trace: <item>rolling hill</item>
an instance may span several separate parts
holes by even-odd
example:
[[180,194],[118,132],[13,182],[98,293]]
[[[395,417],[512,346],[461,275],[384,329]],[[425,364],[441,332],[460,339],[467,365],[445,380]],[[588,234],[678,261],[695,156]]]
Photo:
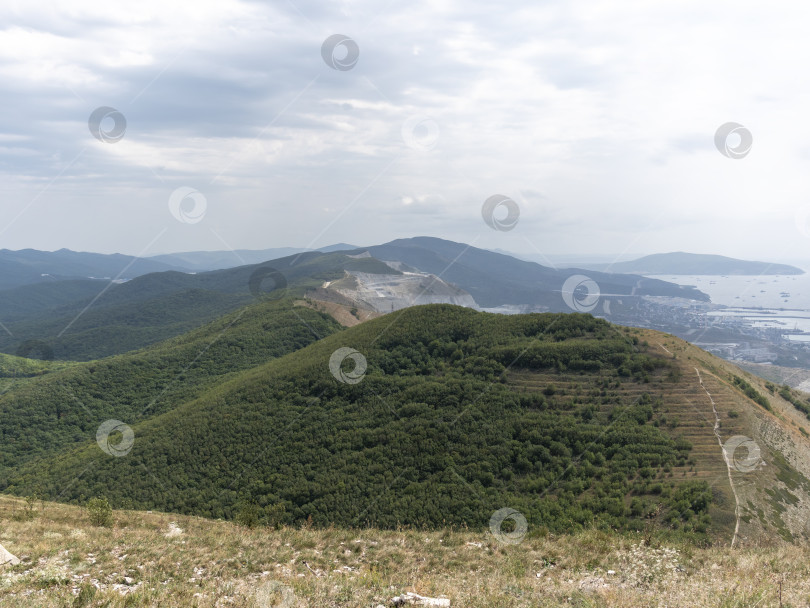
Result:
[[[252,301],[250,278],[265,265],[280,272],[287,290],[299,294],[321,288],[325,282],[343,279],[352,272],[358,307],[386,312],[410,303],[451,302],[486,307],[509,306],[532,310],[570,311],[561,291],[572,272],[556,270],[496,253],[445,240],[421,237],[363,249],[330,252],[305,252],[265,262],[195,274],[173,271],[151,273],[120,284],[93,280],[59,281],[0,291],[0,322],[6,330],[0,332],[0,352],[19,354],[21,345],[35,341],[46,344],[48,352],[57,359],[88,360],[122,353],[149,345],[205,324]],[[611,303],[614,321],[632,322],[640,296],[648,295],[685,297],[705,301],[709,297],[696,289],[632,275],[588,273],[599,284],[605,306]],[[426,276],[404,276],[399,268],[422,271]],[[335,293],[317,295],[332,300]]]
[[[161,393],[174,372],[161,375],[161,353],[183,338],[127,356],[79,365],[47,375],[0,398],[1,491],[78,501],[104,494],[114,505],[231,518],[248,509],[259,520],[278,523],[353,526],[485,527],[493,511],[507,506],[519,510],[532,525],[556,532],[591,527],[638,531],[651,524],[695,538],[754,543],[763,538],[804,539],[809,495],[806,402],[795,393],[782,394],[731,365],[673,337],[648,330],[619,328],[585,314],[494,315],[446,305],[417,306],[340,331],[316,312],[283,300],[251,306],[242,312],[255,320],[272,315],[279,323],[260,332],[250,323],[234,345],[228,328],[202,356],[206,363],[182,368],[174,391],[142,415],[144,404]],[[95,439],[100,425],[110,418],[132,425],[131,450],[119,458],[104,452]],[[261,341],[299,325],[300,338],[274,350],[281,358],[264,357]],[[324,324],[323,339],[305,336],[306,325],[288,316],[305,312]],[[334,357],[366,362],[359,372]],[[243,366],[232,366],[230,353],[242,353]],[[180,356],[187,360],[204,339]],[[211,327],[199,330],[207,336],[220,335]],[[83,395],[81,405],[64,387]]]
[[[170,271],[145,275],[121,284],[91,281],[63,281],[50,284],[23,286],[0,293],[0,316],[6,331],[0,331],[0,351],[12,354],[19,353],[21,345],[34,341],[47,345],[48,352],[56,359],[86,360],[119,354],[149,345],[196,328],[255,300],[254,287],[264,290],[280,287],[279,293],[302,293],[307,289],[320,286],[324,281],[343,277],[346,269],[372,273],[400,274],[388,266],[374,259],[355,259],[340,253],[309,252],[270,261],[270,265],[279,272],[284,285],[275,285],[272,276],[262,277],[261,272],[269,264],[258,264],[197,274]],[[260,279],[256,286],[251,283],[253,276]]]
[[329,317],[304,307],[294,307],[271,300],[224,316],[202,327],[143,350],[85,363],[44,362],[5,356],[0,361],[9,361],[10,377],[38,375],[36,383],[29,381],[0,396],[0,478],[5,477],[11,463],[20,463],[84,440],[86,431],[90,428],[87,414],[143,420],[190,400],[240,370],[250,369],[271,359],[291,352],[339,329],[339,325]]

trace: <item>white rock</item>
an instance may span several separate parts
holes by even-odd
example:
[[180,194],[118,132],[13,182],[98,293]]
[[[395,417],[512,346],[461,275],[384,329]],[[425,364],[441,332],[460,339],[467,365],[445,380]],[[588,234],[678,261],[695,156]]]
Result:
[[450,607],[451,604],[449,599],[439,598],[431,598],[423,596],[410,592],[406,592],[404,595],[395,597],[391,601],[396,606],[400,606],[408,604],[427,606],[446,607]]
[[7,565],[16,565],[20,563],[19,558],[12,554],[8,551],[0,544],[0,567]]

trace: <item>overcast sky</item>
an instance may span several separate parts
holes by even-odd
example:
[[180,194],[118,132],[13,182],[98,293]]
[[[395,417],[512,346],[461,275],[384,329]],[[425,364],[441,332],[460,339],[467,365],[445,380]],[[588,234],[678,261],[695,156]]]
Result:
[[[428,235],[529,254],[638,254],[681,250],[774,260],[810,258],[810,65],[810,4],[698,1],[463,2],[459,0],[330,2],[156,1],[122,2],[11,0],[0,5],[0,170],[2,177],[0,248],[70,249],[148,255],[183,250],[322,246],[332,243],[372,244],[409,236]],[[511,198],[521,214],[512,230],[494,229],[482,218],[482,205],[493,194]],[[729,121],[743,126],[754,140],[748,153],[733,159],[740,132],[729,134],[730,158],[716,148],[715,131]],[[94,137],[88,120],[99,106],[118,111],[101,122]],[[337,33],[350,39],[330,52],[323,42]]]

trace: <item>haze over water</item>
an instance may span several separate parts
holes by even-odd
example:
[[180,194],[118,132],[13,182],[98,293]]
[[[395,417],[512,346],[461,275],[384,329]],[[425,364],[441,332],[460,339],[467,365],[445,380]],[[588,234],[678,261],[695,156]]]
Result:
[[798,275],[727,276],[711,275],[656,275],[651,277],[684,285],[692,285],[710,296],[713,303],[729,306],[736,306],[752,308],[774,308],[810,310],[810,274]]

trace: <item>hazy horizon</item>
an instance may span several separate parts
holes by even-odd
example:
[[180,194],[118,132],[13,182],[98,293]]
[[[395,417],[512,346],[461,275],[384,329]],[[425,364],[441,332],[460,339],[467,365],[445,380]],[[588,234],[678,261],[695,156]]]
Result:
[[[515,252],[499,248],[479,247],[479,248],[539,263],[547,266],[572,265],[579,263],[588,264],[618,263],[636,260],[650,255],[683,252],[681,251],[661,251],[646,253],[635,253],[631,252],[617,253],[598,253],[590,255],[574,253],[570,254],[552,252],[539,254]],[[193,253],[222,253],[226,254],[233,251],[262,251],[276,249],[306,249],[306,247],[295,245],[280,245],[257,248],[245,248],[198,250],[156,251],[141,257],[152,257]],[[810,269],[810,257],[806,258],[762,259],[749,258],[744,261],[754,261],[778,264],[785,264],[797,266],[806,272]],[[67,247],[57,249],[37,249],[41,251],[55,252],[64,249],[80,253],[90,253],[136,255],[128,252],[114,251],[103,252],[86,250],[74,250]],[[347,244],[359,249],[381,244],[382,243]],[[321,248],[332,247],[341,243],[328,243]],[[32,248],[23,248],[11,251],[19,251]],[[426,235],[414,235],[414,238]]]

